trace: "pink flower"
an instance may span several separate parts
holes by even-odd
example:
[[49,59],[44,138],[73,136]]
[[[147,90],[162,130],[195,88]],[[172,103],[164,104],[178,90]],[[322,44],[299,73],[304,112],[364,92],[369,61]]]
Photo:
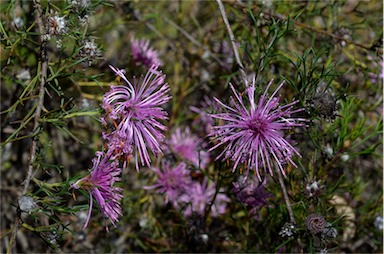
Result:
[[178,200],[182,194],[189,190],[191,183],[191,178],[186,168],[186,163],[180,163],[172,168],[169,161],[167,161],[162,163],[161,171],[159,168],[153,168],[153,170],[157,175],[157,179],[155,184],[151,186],[145,186],[144,189],[152,189],[156,188],[158,193],[164,193],[166,198],[165,203],[171,202],[174,206],[174,207],[178,207]]
[[148,67],[150,67],[153,65],[162,65],[162,63],[158,56],[158,53],[153,49],[149,47],[149,40],[140,39],[136,40],[132,36],[131,39],[131,45],[132,53],[134,60],[136,64],[140,63]]
[[270,174],[273,175],[272,170],[273,165],[275,162],[285,177],[285,172],[282,165],[288,161],[296,167],[296,165],[291,158],[294,154],[300,155],[298,151],[284,138],[284,130],[290,129],[294,127],[304,126],[305,119],[292,117],[292,115],[305,109],[302,108],[294,110],[293,107],[299,101],[294,101],[286,105],[279,105],[279,99],[274,96],[283,85],[283,81],[273,94],[267,99],[267,92],[273,80],[268,85],[263,95],[256,102],[255,97],[255,78],[251,86],[247,86],[245,91],[249,101],[248,106],[243,102],[243,98],[236,91],[231,83],[230,86],[236,99],[231,98],[231,104],[228,106],[216,99],[223,109],[223,113],[212,114],[211,116],[219,121],[220,125],[215,126],[211,135],[218,143],[210,150],[214,150],[223,147],[223,151],[216,159],[222,158],[224,160],[229,159],[234,162],[233,171],[242,162],[247,168],[247,176],[250,169],[255,170],[258,178],[261,182],[260,169],[268,169]]
[[[202,215],[205,215],[206,207],[211,206],[211,216],[216,217],[225,213],[226,205],[230,200],[225,194],[219,192],[223,191],[221,188],[215,197],[216,189],[216,185],[212,182],[208,186],[208,178],[205,178],[202,184],[198,182],[194,182],[187,192],[180,197],[180,201],[186,203],[187,205],[184,211],[184,216],[188,217],[195,213]],[[211,205],[211,201],[213,204]]]
[[[93,197],[96,201],[103,216],[109,219],[114,226],[118,219],[118,218],[122,213],[120,205],[122,197],[122,188],[114,187],[114,183],[121,180],[119,176],[121,171],[116,160],[111,160],[101,152],[97,152],[96,156],[93,160],[93,167],[89,175],[88,175],[74,183],[71,187],[75,189],[79,189],[81,188],[88,191],[90,196],[90,206],[88,216],[84,225],[84,229],[87,227],[92,211]],[[108,232],[108,227],[106,227],[106,228]]]
[[150,166],[151,161],[148,149],[156,156],[162,153],[160,145],[164,138],[163,132],[167,129],[159,120],[168,119],[167,113],[161,106],[169,101],[170,97],[168,94],[170,89],[167,83],[165,83],[165,76],[162,72],[157,70],[157,66],[152,66],[147,73],[144,78],[142,77],[138,80],[134,79],[133,85],[125,76],[123,70],[118,70],[111,66],[110,67],[113,71],[126,82],[127,85],[111,86],[110,91],[103,96],[102,102],[102,106],[106,113],[106,117],[102,120],[105,124],[111,119],[117,128],[111,133],[102,135],[107,142],[108,153],[113,153],[119,156],[124,156],[128,159],[134,156],[136,163],[136,169],[139,169],[138,162],[140,157],[142,165]]
[[189,127],[186,127],[183,133],[180,128],[176,128],[174,132],[171,134],[170,139],[165,141],[167,148],[177,156],[186,161],[201,169],[205,169],[208,164],[210,159],[209,157],[209,153],[203,150],[203,148],[205,145],[202,139],[195,135],[191,133]]

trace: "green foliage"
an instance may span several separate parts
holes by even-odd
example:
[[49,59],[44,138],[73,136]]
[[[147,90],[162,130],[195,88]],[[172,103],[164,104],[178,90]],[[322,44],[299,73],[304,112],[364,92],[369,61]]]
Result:
[[[45,45],[40,41],[35,2],[13,0],[0,4],[1,126],[1,164],[2,242],[12,244],[15,223],[20,226],[13,252],[271,252],[353,252],[383,252],[382,232],[374,221],[383,216],[382,153],[383,124],[382,117],[382,26],[382,3],[375,1],[300,1],[294,2],[274,1],[224,2],[239,54],[248,76],[255,75],[258,92],[263,93],[269,80],[287,81],[279,93],[282,102],[298,101],[306,110],[296,114],[308,120],[306,128],[295,128],[286,133],[302,157],[292,157],[297,166],[285,165],[287,176],[284,180],[296,225],[292,226],[292,236],[280,233],[291,218],[277,176],[268,176],[264,186],[271,197],[252,214],[250,207],[240,202],[233,190],[233,184],[247,168],[240,168],[232,172],[232,163],[213,160],[218,154],[211,153],[211,161],[205,170],[189,164],[194,180],[201,182],[205,176],[216,185],[216,192],[202,217],[185,217],[179,208],[165,203],[164,196],[142,187],[154,185],[154,171],[143,166],[137,173],[131,161],[123,171],[122,180],[117,185],[124,189],[123,212],[116,227],[110,226],[107,234],[105,230],[105,219],[95,201],[88,229],[82,230],[89,207],[89,192],[82,190],[72,190],[71,185],[89,172],[96,151],[104,150],[101,134],[114,128],[100,123],[102,95],[119,82],[107,65],[125,68],[127,77],[139,77],[147,71],[146,66],[135,63],[131,50],[131,37],[150,39],[150,46],[158,52],[163,63],[162,70],[171,89],[172,99],[166,109],[169,115],[167,138],[176,127],[188,127],[201,138],[208,141],[206,129],[201,125],[202,116],[191,111],[191,106],[201,108],[205,97],[215,97],[224,102],[230,101],[229,81],[240,91],[244,91],[227,32],[216,3],[212,1],[40,1],[46,30],[48,18],[56,15],[65,19],[65,33],[51,34]],[[307,229],[306,218],[313,213],[321,215],[337,232],[336,238],[313,234]],[[224,193],[231,199],[223,215],[212,218],[211,208],[219,193]],[[30,212],[20,210],[18,202],[22,193],[33,198],[36,205]],[[42,51],[46,50],[48,58],[43,103],[38,103],[44,65]],[[326,95],[334,99],[336,107],[325,111],[319,104]],[[181,163],[182,158],[166,154],[159,158],[152,158],[153,166],[159,167],[162,158]],[[33,168],[27,191],[23,193],[29,165]],[[86,42],[89,38],[95,40],[94,48],[88,52]],[[209,113],[216,110],[213,105],[207,105]],[[7,246],[2,247],[2,252],[10,251]],[[212,142],[203,149],[213,147]]]

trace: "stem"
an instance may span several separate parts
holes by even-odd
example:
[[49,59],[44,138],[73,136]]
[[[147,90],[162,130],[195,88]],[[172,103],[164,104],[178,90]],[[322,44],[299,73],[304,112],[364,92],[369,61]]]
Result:
[[[43,20],[43,14],[40,2],[40,0],[34,0],[34,4],[36,17],[35,18],[38,25],[39,30],[40,34],[41,50],[41,62],[40,83],[39,94],[34,118],[33,135],[36,135],[39,129],[39,120],[43,106],[44,101],[45,89],[45,84],[47,79],[48,61],[46,45],[46,40],[44,39],[45,31]],[[26,194],[28,190],[32,178],[33,170],[33,164],[36,158],[37,142],[37,138],[33,137],[29,155],[27,174],[23,183],[24,185],[22,196]],[[16,237],[19,226],[20,221],[19,212],[18,212],[15,219],[13,232],[12,233],[7,251],[9,254],[13,248],[16,241]]]
[[247,85],[247,76],[245,72],[245,69],[241,61],[239,53],[236,46],[235,41],[236,41],[232,31],[228,20],[226,14],[223,4],[221,0],[216,0],[218,4],[222,17],[227,29],[227,31],[229,35],[233,51],[234,51],[236,61],[239,67],[239,68],[244,84]]
[[292,224],[296,225],[296,223],[293,212],[289,198],[288,194],[284,181],[283,177],[279,169],[275,170],[277,171],[278,178],[283,194],[287,209],[289,214],[290,220]]
[[[283,194],[285,203],[286,203],[286,208],[287,208],[290,219],[290,221],[295,227],[296,225],[296,221],[293,212],[291,204],[289,198],[288,194],[284,181],[281,171],[278,169],[274,170],[277,172],[278,178]],[[303,253],[303,250],[301,241],[299,237],[297,237],[297,241],[300,247],[300,253]]]
[[[33,132],[35,135],[38,130],[40,122],[39,121],[44,101],[45,89],[45,84],[47,79],[48,61],[46,45],[46,41],[44,38],[45,30],[43,22],[41,5],[40,4],[40,0],[35,0],[34,2],[36,10],[36,19],[39,29],[40,33],[41,49],[41,63],[40,84],[38,101],[35,113],[34,122]],[[37,139],[35,137],[32,141],[32,144],[30,148],[29,164],[26,178],[23,184],[24,184],[23,195],[27,193],[30,182],[32,178],[33,166],[36,156],[37,143]]]

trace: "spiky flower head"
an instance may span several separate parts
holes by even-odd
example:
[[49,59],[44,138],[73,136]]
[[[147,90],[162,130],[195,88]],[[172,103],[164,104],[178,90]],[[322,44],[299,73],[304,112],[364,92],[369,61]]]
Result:
[[218,192],[216,195],[216,185],[212,182],[208,185],[208,178],[204,178],[203,183],[197,182],[193,182],[192,186],[190,187],[188,192],[181,196],[180,201],[186,203],[187,205],[184,211],[184,215],[187,217],[191,216],[194,212],[203,216],[204,216],[206,211],[206,207],[211,206],[210,215],[216,217],[220,215],[225,213],[227,203],[231,201],[228,196],[222,193],[222,189],[218,190]]
[[178,201],[181,195],[182,195],[188,190],[191,185],[191,178],[188,171],[185,163],[180,163],[175,166],[171,167],[170,161],[163,161],[161,169],[157,168],[152,168],[157,175],[157,179],[155,184],[151,186],[145,186],[144,189],[152,189],[156,188],[157,192],[165,194],[166,203],[170,202],[175,206],[173,207],[178,207]]
[[273,81],[271,80],[261,97],[256,102],[255,95],[255,78],[251,86],[247,84],[245,92],[248,98],[248,105],[244,102],[242,96],[236,92],[232,84],[230,86],[236,99],[231,98],[231,105],[226,105],[217,99],[215,99],[223,109],[223,113],[211,114],[213,118],[217,119],[220,125],[215,126],[211,135],[218,143],[211,150],[223,147],[223,151],[216,159],[222,158],[224,160],[229,159],[233,161],[233,171],[240,164],[246,165],[247,169],[247,176],[250,169],[255,170],[258,178],[261,182],[261,177],[260,170],[263,169],[273,175],[272,168],[275,162],[285,177],[285,173],[283,166],[287,161],[296,166],[291,157],[295,154],[300,155],[298,151],[290,144],[284,136],[284,130],[299,126],[304,126],[305,119],[292,117],[294,113],[304,110],[303,107],[294,111],[293,106],[299,101],[294,101],[286,105],[279,105],[279,98],[275,96],[284,83],[283,81],[268,99],[267,92]]
[[149,46],[150,41],[149,40],[141,39],[135,39],[132,35],[131,40],[131,46],[133,58],[135,63],[138,64],[140,63],[148,67],[150,67],[155,64],[156,65],[162,65],[162,63],[158,56],[158,55],[157,51],[150,47]]
[[[93,166],[89,174],[83,178],[80,179],[70,186],[74,189],[83,189],[89,192],[90,198],[90,206],[87,218],[83,228],[87,227],[91,215],[93,203],[93,199],[94,197],[97,202],[101,212],[104,217],[109,219],[114,226],[122,212],[120,205],[122,197],[122,189],[113,185],[120,180],[121,169],[119,166],[117,161],[110,158],[101,152],[97,152],[96,156],[93,160]],[[106,227],[106,228],[108,232],[108,227]]]
[[166,145],[166,149],[170,150],[172,152],[178,157],[192,164],[196,167],[203,169],[205,169],[210,160],[208,152],[203,149],[205,145],[202,139],[196,135],[191,133],[189,127],[187,126],[183,132],[180,128],[176,128],[168,140],[165,141]]
[[134,78],[133,85],[125,76],[125,71],[109,66],[117,75],[125,81],[126,85],[111,86],[110,91],[105,94],[102,99],[102,108],[106,111],[106,115],[102,120],[105,124],[111,119],[116,127],[112,133],[104,134],[103,137],[108,143],[108,152],[129,158],[134,155],[136,163],[136,169],[139,169],[138,161],[140,156],[141,164],[149,166],[151,161],[148,149],[156,156],[162,153],[160,144],[164,139],[164,132],[167,128],[158,121],[168,119],[167,113],[161,106],[169,101],[170,97],[168,93],[170,89],[167,83],[165,83],[165,76],[161,71],[157,70],[158,67],[154,65],[149,70],[146,75],[138,80]]

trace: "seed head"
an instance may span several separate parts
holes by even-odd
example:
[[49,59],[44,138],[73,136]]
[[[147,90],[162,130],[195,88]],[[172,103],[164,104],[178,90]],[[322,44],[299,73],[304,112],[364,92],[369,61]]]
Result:
[[305,223],[306,227],[308,231],[312,234],[317,234],[323,232],[326,226],[326,222],[323,216],[322,216],[318,214],[311,214],[306,218]]

